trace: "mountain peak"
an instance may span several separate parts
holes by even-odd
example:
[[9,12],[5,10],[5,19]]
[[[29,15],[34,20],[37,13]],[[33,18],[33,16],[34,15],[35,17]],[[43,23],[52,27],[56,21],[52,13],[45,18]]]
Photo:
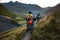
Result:
[[13,1],[8,2],[11,3],[20,3],[17,1],[13,2]]
[[56,5],[56,7],[60,7],[60,3]]
[[18,3],[18,1],[15,1],[15,3]]
[[58,5],[60,6],[60,2]]
[[59,6],[60,4],[60,3],[58,4]]
[[8,2],[11,3],[13,3],[13,1]]

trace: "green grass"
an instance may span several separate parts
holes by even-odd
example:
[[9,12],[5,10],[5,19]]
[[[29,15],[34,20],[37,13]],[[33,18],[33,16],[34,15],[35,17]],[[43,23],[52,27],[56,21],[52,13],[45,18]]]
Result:
[[8,11],[7,7],[6,9],[1,3],[0,6],[0,15],[7,16],[12,17],[10,18],[15,18],[15,15]]
[[[16,20],[15,17],[16,16],[12,13],[1,4],[0,5],[0,15],[10,17],[12,18],[10,23],[18,27],[16,29],[12,29],[8,31],[1,33],[0,34],[0,40],[15,40],[20,39],[24,36],[25,32],[25,27],[19,27],[17,26],[22,26],[16,22],[19,21],[23,24],[26,24],[24,22],[26,21],[22,20],[24,21],[20,20]],[[20,17],[22,16],[21,14]]]
[[26,32],[25,31],[24,29],[20,34],[16,36],[16,40],[20,40],[24,37]]
[[[37,26],[34,28],[33,34],[32,34],[32,37],[31,37],[32,39],[31,40],[60,40],[60,21],[59,22],[60,18],[57,17],[60,15],[58,13],[57,14],[54,14],[48,18],[48,20],[47,20],[46,21],[44,20],[41,22],[37,24]],[[52,17],[50,20],[49,18]],[[57,14],[58,14],[58,15]],[[53,16],[54,15],[54,16]],[[55,15],[56,15],[56,16]],[[57,18],[58,18],[58,19]]]
[[1,34],[0,36],[1,36],[0,39],[1,40],[21,40],[22,38],[25,34],[25,27],[17,27],[17,28],[8,32],[4,33],[1,33],[3,34],[3,38]]
[[54,21],[53,23],[49,23],[48,25],[45,25],[45,27],[41,27],[37,28],[38,27],[35,28],[33,33],[32,36],[32,40],[60,40],[60,31],[58,30],[57,29],[57,25]]

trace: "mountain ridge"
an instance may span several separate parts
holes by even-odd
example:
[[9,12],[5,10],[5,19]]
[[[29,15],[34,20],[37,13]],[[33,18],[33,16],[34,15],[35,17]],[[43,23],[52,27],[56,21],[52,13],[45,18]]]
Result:
[[13,14],[5,7],[0,3],[0,15],[12,17],[14,17],[14,14]]
[[35,16],[39,13],[41,13],[42,16],[44,16],[46,11],[50,9],[50,8],[51,7],[43,8],[35,4],[28,4],[17,2],[19,1],[13,2],[11,1],[7,3],[2,3],[2,5],[3,5],[11,12],[17,15],[18,16],[22,14],[25,15],[29,13],[30,10],[33,14]]
[[13,13],[17,14],[17,15],[22,13],[23,14],[28,14],[29,10],[30,11],[34,14],[32,15],[35,15],[39,12],[41,11],[41,7],[35,4],[28,4],[17,2],[18,1],[14,2],[11,1],[7,3],[2,3],[7,9]]

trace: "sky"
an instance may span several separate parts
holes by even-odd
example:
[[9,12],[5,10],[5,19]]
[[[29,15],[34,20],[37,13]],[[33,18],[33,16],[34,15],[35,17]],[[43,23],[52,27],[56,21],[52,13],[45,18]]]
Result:
[[0,0],[0,4],[1,3],[12,1],[14,2],[17,1],[22,3],[31,4],[36,4],[43,8],[48,7],[52,7],[58,4],[59,2],[60,4],[60,0]]

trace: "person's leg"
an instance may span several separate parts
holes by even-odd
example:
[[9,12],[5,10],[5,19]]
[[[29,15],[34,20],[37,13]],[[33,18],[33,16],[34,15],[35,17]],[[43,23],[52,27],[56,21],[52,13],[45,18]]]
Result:
[[33,33],[34,22],[33,22],[30,28],[30,32]]
[[30,31],[29,30],[28,25],[27,23],[26,32]]
[[30,32],[32,35],[33,31],[33,27],[30,27]]

